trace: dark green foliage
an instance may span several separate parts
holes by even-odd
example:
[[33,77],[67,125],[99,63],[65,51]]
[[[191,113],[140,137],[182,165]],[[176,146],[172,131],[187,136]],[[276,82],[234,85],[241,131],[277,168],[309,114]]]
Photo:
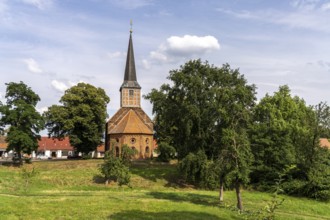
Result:
[[155,113],[155,124],[156,136],[159,142],[164,142],[168,143],[175,148],[179,159],[183,158],[191,152],[196,154],[199,150],[203,150],[209,159],[215,158],[219,155],[221,147],[218,139],[221,135],[222,129],[228,127],[233,121],[231,116],[233,112],[239,113],[244,109],[254,105],[255,95],[255,89],[254,85],[248,85],[243,75],[240,74],[238,70],[233,70],[227,63],[220,68],[214,66],[200,60],[193,60],[188,62],[177,70],[171,70],[168,78],[173,84],[163,84],[159,90],[153,88],[152,92],[145,96],[153,105],[153,113]]
[[210,189],[215,189],[219,187],[219,172],[216,165],[212,160],[208,160],[204,152],[200,151],[195,154],[190,153],[183,159],[180,162],[178,167],[181,174],[185,182],[195,185],[201,188]]
[[307,173],[307,181],[304,187],[301,195],[302,195],[316,199],[320,200],[329,201],[330,199],[330,153],[328,149],[320,148],[319,147],[315,153],[315,161],[310,168]]
[[200,185],[203,180],[202,179],[205,174],[206,170],[207,157],[203,151],[200,151],[195,154],[193,153],[189,153],[185,158],[180,161],[179,166],[179,170],[182,175],[182,176],[186,182],[197,185]]
[[71,145],[74,146],[77,151],[86,154],[92,151],[96,150],[97,146],[100,144],[104,134],[104,124],[107,116],[106,107],[110,100],[103,89],[95,87],[89,84],[83,83],[79,83],[64,92],[66,93],[61,97],[60,102],[63,105],[54,105],[49,107],[48,111],[44,114],[47,121],[46,126],[50,135],[54,137],[62,138],[69,135]]
[[109,182],[114,181],[118,183],[118,185],[128,185],[130,181],[130,177],[129,168],[121,158],[114,155],[113,152],[107,152],[104,159],[104,163],[100,165],[100,171],[104,176],[106,181],[106,185]]
[[133,148],[135,149],[130,148],[127,144],[124,144],[121,149],[121,155],[120,155],[122,160],[126,165],[130,165],[131,161],[138,152],[137,149]]
[[10,126],[8,130],[6,140],[8,144],[7,150],[14,150],[17,154],[17,162],[22,165],[22,153],[30,154],[38,149],[38,139],[40,139],[40,135],[38,134],[44,127],[44,121],[42,117],[36,110],[36,106],[40,99],[38,95],[33,92],[31,88],[26,85],[22,82],[18,83],[10,82],[12,83],[6,83],[7,87],[6,94],[5,98],[7,99],[6,105],[0,104],[0,114],[1,112],[0,126]]
[[[155,127],[158,140],[170,143],[177,151],[179,160],[182,159],[181,168],[183,175],[187,181],[200,185],[209,185],[209,183],[203,183],[203,177],[207,172],[206,170],[210,168],[208,160],[214,160],[225,155],[228,159],[229,165],[226,169],[220,165],[214,170],[218,170],[221,179],[228,179],[235,183],[235,187],[237,191],[237,197],[240,198],[240,185],[248,181],[249,167],[252,156],[250,152],[250,146],[247,137],[247,129],[251,119],[251,112],[254,105],[255,97],[255,85],[248,85],[244,76],[240,74],[239,70],[233,70],[227,63],[220,68],[208,64],[208,62],[203,63],[199,60],[192,60],[181,66],[179,70],[170,71],[168,79],[172,81],[172,85],[166,84],[162,85],[159,90],[154,89],[145,97],[153,103],[153,111],[156,115],[155,119],[156,123]],[[240,203],[240,209],[242,209],[241,202]]]
[[329,125],[330,115],[329,108],[324,102],[315,107],[307,106],[303,100],[298,97],[291,97],[290,90],[287,86],[283,86],[272,96],[266,95],[254,109],[254,123],[250,130],[250,136],[252,149],[255,159],[253,166],[254,168],[251,177],[253,183],[257,184],[259,188],[268,189],[274,184],[274,179],[287,167],[292,166],[296,167],[287,173],[283,182],[283,191],[289,194],[311,197],[326,200],[330,184],[326,179],[329,179],[329,169],[330,169],[328,156],[329,152],[319,146],[319,140],[320,136],[325,135],[329,130]]
[[162,142],[162,143],[159,144],[156,150],[156,152],[160,155],[158,155],[157,159],[163,162],[169,162],[170,160],[175,158],[175,152],[176,154],[175,148],[171,146],[167,143]]

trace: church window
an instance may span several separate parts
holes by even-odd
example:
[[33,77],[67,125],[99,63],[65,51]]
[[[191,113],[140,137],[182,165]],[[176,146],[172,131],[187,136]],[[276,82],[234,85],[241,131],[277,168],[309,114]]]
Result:
[[145,150],[145,153],[149,154],[149,147],[147,146]]
[[131,138],[131,142],[132,144],[136,143],[136,139],[135,138]]
[[146,144],[150,143],[149,142],[149,138],[146,138]]
[[118,145],[115,149],[116,158],[117,157],[119,157],[119,149]]
[[134,96],[134,90],[129,90],[129,96]]

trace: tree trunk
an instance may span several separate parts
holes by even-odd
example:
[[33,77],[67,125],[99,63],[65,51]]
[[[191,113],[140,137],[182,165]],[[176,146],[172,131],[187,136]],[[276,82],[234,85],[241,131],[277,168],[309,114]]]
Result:
[[22,154],[19,150],[18,154],[18,158],[19,166],[22,166],[23,164],[22,158]]
[[236,178],[235,183],[235,187],[237,199],[237,208],[241,211],[243,211],[243,206],[241,196],[240,188],[240,184],[238,178]]
[[224,194],[223,187],[224,183],[223,182],[223,178],[220,178],[220,184],[219,197],[220,203],[223,202],[223,192]]

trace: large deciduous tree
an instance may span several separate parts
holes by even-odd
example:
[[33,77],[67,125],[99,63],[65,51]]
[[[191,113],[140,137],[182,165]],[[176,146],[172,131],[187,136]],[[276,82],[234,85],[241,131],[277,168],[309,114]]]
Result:
[[46,126],[50,135],[54,137],[62,138],[69,135],[71,145],[75,147],[76,151],[86,154],[92,151],[96,150],[97,146],[101,143],[104,136],[105,121],[107,116],[106,107],[110,100],[102,88],[97,88],[89,84],[83,83],[79,83],[64,92],[66,93],[61,97],[60,102],[62,105],[52,105],[45,114],[46,122]]
[[[167,142],[176,148],[179,160],[184,158],[181,166],[188,180],[191,179],[195,181],[199,179],[204,168],[196,167],[206,165],[201,161],[197,161],[195,165],[193,164],[200,155],[205,154],[207,159],[212,160],[219,158],[219,161],[226,161],[226,166],[220,167],[219,176],[232,180],[237,190],[237,195],[240,196],[240,185],[248,180],[249,170],[249,166],[252,156],[246,130],[251,120],[251,114],[255,101],[255,85],[248,85],[246,80],[238,69],[233,70],[227,63],[220,68],[208,64],[208,62],[203,63],[199,60],[194,60],[188,62],[179,69],[170,71],[169,79],[173,84],[163,84],[159,90],[155,89],[145,97],[153,103],[153,113],[155,113],[155,129],[158,140]],[[238,207],[242,209],[242,203],[238,199]],[[195,174],[199,176],[189,176]],[[192,155],[196,153],[196,157]]]
[[38,141],[40,138],[39,132],[44,128],[44,122],[43,118],[36,109],[36,104],[40,101],[40,97],[35,93],[34,93],[32,89],[22,82],[18,83],[13,82],[9,83],[6,83],[7,87],[5,97],[7,100],[5,105],[1,103],[0,108],[1,117],[0,122],[2,126],[9,126],[7,134],[6,140],[8,144],[7,150],[13,150],[17,153],[19,164],[22,164],[22,153],[30,154],[38,149]]
[[258,103],[254,110],[254,123],[250,130],[252,149],[255,159],[253,164],[252,181],[264,188],[268,188],[274,184],[276,179],[289,167],[295,167],[286,174],[283,183],[283,187],[286,193],[313,197],[318,197],[326,200],[330,198],[330,185],[324,180],[329,178],[330,170],[329,152],[320,147],[319,142],[319,137],[326,137],[329,132],[330,110],[326,103],[321,103],[315,107],[307,106],[303,100],[296,96],[292,97],[288,86],[281,86],[273,96],[267,95]]
[[153,113],[155,113],[155,124],[156,136],[159,142],[167,142],[174,147],[177,151],[179,159],[183,158],[191,152],[195,153],[202,149],[205,152],[208,158],[213,158],[218,156],[220,152],[219,139],[223,128],[227,128],[236,120],[231,117],[231,112],[242,109],[249,109],[254,105],[255,95],[255,89],[254,85],[248,85],[243,75],[240,74],[238,70],[233,70],[227,63],[220,68],[214,66],[200,60],[193,60],[188,62],[179,69],[170,71],[169,79],[173,84],[164,84],[158,89],[153,89],[150,93],[145,96],[153,105]]

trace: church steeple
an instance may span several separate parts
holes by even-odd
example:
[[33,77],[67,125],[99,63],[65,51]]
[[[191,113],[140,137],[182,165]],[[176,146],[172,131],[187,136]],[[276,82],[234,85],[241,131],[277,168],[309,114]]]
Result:
[[140,107],[140,91],[141,87],[137,81],[135,64],[134,55],[132,36],[132,29],[131,27],[130,32],[129,43],[127,52],[127,56],[125,70],[124,81],[120,88],[121,96],[121,107]]
[[132,36],[132,28],[130,31],[129,43],[127,53],[126,65],[125,70],[124,81],[121,87],[121,89],[124,87],[128,87],[141,88],[137,81],[135,63],[134,54]]

